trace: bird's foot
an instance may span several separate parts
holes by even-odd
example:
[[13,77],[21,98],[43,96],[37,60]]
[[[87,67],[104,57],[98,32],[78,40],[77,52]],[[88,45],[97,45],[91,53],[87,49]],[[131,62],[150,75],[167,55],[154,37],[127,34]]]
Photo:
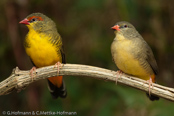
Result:
[[[33,69],[30,70],[30,74],[33,82],[34,77],[34,74],[36,75],[36,67],[35,66],[31,68]],[[34,73],[33,73],[33,72],[34,72]]]
[[150,79],[145,82],[148,84],[149,84],[149,95],[150,97],[151,90],[151,86],[153,89],[153,84],[151,76]]
[[124,73],[120,70],[119,70],[117,71],[116,72],[116,76],[117,74],[116,79],[116,84],[117,86],[117,81],[120,77],[122,73],[123,74]]
[[57,76],[59,73],[60,68],[62,68],[63,64],[59,62],[57,62],[54,66],[55,69],[57,66]]

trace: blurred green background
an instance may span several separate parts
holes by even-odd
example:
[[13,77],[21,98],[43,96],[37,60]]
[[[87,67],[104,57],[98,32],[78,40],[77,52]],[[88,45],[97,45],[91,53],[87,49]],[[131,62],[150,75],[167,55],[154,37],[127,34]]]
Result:
[[[32,65],[24,50],[23,41],[28,31],[26,26],[19,24],[20,21],[33,12],[40,12],[51,18],[56,22],[58,30],[63,39],[64,46],[66,54],[66,59],[67,63],[92,65],[113,70],[117,70],[117,68],[113,62],[111,57],[110,46],[115,36],[111,28],[116,22],[125,20],[132,23],[151,47],[153,51],[159,67],[160,72],[157,78],[157,83],[174,88],[174,31],[174,0],[148,0],[144,1],[136,0],[0,0],[0,71],[1,81],[8,77],[16,66],[23,70],[27,70],[31,69]],[[152,102],[146,97],[145,92],[140,91],[120,84],[116,85],[112,82],[106,82],[102,80],[97,80],[92,78],[65,76],[64,79],[67,87],[68,95],[66,99],[61,99],[53,100],[48,92],[46,80],[35,82],[19,93],[15,92],[4,96],[0,96],[0,115],[2,111],[72,111],[81,116],[114,116],[172,116],[174,113],[174,105],[172,102],[162,99],[158,101]]]

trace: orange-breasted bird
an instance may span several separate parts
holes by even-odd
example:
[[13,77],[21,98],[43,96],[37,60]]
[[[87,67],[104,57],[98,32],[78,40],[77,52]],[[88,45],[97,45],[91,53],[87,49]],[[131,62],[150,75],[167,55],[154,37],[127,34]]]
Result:
[[147,95],[151,101],[160,99],[158,97],[154,95],[150,95],[150,84],[151,86],[154,81],[155,83],[155,78],[158,73],[158,67],[152,51],[148,44],[146,42],[143,38],[138,32],[133,25],[125,21],[122,21],[117,23],[111,28],[116,31],[115,32],[116,37],[114,39],[112,43],[111,48],[112,57],[115,63],[120,70],[127,74],[140,78],[149,82],[149,94],[147,94]]
[[[29,31],[25,38],[24,43],[25,50],[27,54],[30,58],[32,62],[36,67],[36,68],[57,64],[63,63],[67,63],[65,61],[65,52],[64,54],[62,39],[58,32],[56,28],[56,24],[49,18],[43,14],[41,13],[33,13],[29,15],[24,19],[18,23],[24,24],[28,27]],[[61,76],[54,76],[56,77],[51,77],[47,79],[48,81],[48,87],[51,94],[54,99],[55,97],[55,99],[59,97],[65,98],[67,95],[67,94],[64,82],[63,81],[63,77]]]

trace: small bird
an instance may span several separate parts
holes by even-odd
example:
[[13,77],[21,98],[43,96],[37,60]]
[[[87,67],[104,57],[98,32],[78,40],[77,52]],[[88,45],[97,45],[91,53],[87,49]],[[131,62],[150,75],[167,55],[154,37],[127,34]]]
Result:
[[[47,66],[56,64],[59,70],[59,65],[60,67],[61,63],[66,63],[65,60],[65,52],[64,54],[62,39],[58,32],[56,28],[56,24],[49,18],[43,14],[41,13],[33,13],[29,15],[24,19],[18,23],[24,24],[28,27],[29,31],[24,41],[24,47],[27,54],[30,58],[35,67],[34,66],[31,70],[31,72],[37,68]],[[63,81],[63,77],[61,76],[54,76],[56,77],[51,77],[47,79],[48,81],[48,87],[51,94],[54,99],[58,98],[59,97],[65,98],[67,95],[67,94],[64,82]]]
[[155,78],[158,72],[158,67],[152,51],[148,44],[146,42],[143,38],[138,32],[133,25],[125,21],[122,21],[117,23],[111,28],[116,31],[114,32],[116,36],[113,41],[111,47],[111,51],[112,57],[115,63],[120,70],[125,73],[148,81],[149,83],[149,93],[147,93],[148,98],[153,101],[158,99],[160,98],[154,95],[150,95],[150,85],[152,85],[154,81],[155,83]]

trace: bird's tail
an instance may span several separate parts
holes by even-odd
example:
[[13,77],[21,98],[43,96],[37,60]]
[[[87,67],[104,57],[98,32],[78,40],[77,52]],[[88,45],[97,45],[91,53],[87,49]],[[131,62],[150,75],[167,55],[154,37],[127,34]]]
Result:
[[59,97],[64,98],[67,96],[67,93],[65,85],[63,81],[63,76],[57,76],[55,77],[51,77],[47,79],[48,81],[48,88],[51,94],[53,99],[55,99]]

